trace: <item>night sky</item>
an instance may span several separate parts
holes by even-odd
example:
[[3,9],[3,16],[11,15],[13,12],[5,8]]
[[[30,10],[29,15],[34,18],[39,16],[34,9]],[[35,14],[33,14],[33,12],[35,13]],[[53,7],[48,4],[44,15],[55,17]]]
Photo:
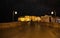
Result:
[[51,14],[49,13],[53,10],[55,10],[57,14],[57,16],[60,16],[60,0],[0,0],[0,21],[11,21],[12,20],[12,16],[13,10],[16,11],[18,11],[18,14],[15,16],[19,16],[23,15],[21,16],[26,15],[36,15],[37,16],[38,15],[39,16],[47,14]]

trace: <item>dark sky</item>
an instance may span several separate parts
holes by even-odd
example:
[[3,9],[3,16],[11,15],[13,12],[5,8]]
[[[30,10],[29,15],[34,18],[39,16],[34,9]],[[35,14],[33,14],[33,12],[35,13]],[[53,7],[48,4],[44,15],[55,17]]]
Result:
[[60,12],[59,14],[60,10],[60,0],[0,0],[0,11],[1,9],[0,14],[0,19],[3,20],[10,20],[12,16],[12,12],[13,10],[17,10],[19,15],[44,15],[46,12],[48,14],[51,10],[55,10],[56,11],[58,16],[60,16]]

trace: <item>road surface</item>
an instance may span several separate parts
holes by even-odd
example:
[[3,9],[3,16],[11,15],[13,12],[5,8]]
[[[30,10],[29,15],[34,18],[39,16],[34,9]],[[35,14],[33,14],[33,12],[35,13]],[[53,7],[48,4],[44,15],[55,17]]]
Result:
[[[58,28],[57,30],[55,30],[52,28],[47,27],[47,24],[41,23],[30,23],[32,24],[28,23],[21,23],[22,26],[20,27],[11,28],[5,29],[0,29],[0,38],[60,38],[60,36],[58,32]],[[22,30],[22,28],[23,28],[23,29]]]

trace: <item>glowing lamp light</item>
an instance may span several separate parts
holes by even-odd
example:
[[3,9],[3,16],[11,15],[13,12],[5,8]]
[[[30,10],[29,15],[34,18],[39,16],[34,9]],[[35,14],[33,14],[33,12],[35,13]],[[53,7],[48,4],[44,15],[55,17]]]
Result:
[[52,14],[54,14],[53,10],[51,13]]
[[17,11],[15,11],[15,14],[17,14]]

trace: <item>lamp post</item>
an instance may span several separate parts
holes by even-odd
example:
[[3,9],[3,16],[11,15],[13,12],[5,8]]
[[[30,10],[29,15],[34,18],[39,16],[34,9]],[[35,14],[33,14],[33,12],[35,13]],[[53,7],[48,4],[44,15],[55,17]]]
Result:
[[53,12],[52,10],[51,14],[53,15],[54,13],[55,19],[55,23],[56,21],[56,12],[55,11]]
[[17,11],[13,11],[12,21],[13,20],[14,22],[14,17],[16,13],[17,15]]
[[54,10],[55,14],[55,23],[56,21],[56,12]]
[[[51,12],[52,15],[54,14],[56,18],[56,12],[55,11],[54,12],[53,11]],[[54,13],[55,13],[55,14]]]
[[[51,17],[50,15],[49,20],[51,23]],[[54,13],[52,10],[51,14],[53,15]]]

